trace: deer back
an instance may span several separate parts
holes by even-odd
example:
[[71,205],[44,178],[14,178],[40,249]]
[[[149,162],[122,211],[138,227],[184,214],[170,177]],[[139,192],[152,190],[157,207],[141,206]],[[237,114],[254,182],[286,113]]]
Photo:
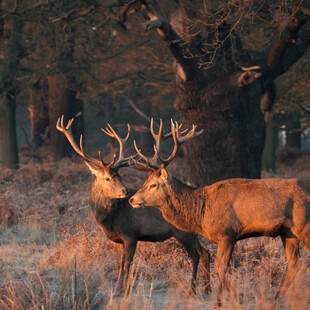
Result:
[[227,234],[227,230],[229,229],[233,238],[237,240],[253,236],[276,236],[285,231],[293,228],[298,223],[305,223],[310,220],[310,194],[309,186],[295,179],[261,179],[257,180],[245,179],[230,179],[208,186],[203,189],[206,198],[202,230],[208,233],[210,240],[216,242],[216,240]]

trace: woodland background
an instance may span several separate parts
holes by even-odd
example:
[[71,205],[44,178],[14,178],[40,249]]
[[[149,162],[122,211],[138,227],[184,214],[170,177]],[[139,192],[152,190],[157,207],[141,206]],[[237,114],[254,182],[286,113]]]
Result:
[[[194,1],[77,1],[73,3],[64,1],[17,1],[1,1],[1,101],[0,161],[10,168],[18,167],[18,155],[17,144],[38,147],[44,143],[50,145],[54,158],[59,159],[72,153],[71,148],[54,126],[59,116],[65,114],[65,119],[76,117],[74,132],[77,139],[84,132],[84,143],[92,143],[96,148],[105,147],[98,138],[99,126],[104,127],[108,121],[121,130],[127,124],[148,126],[148,122],[136,114],[130,105],[131,101],[146,114],[156,119],[163,118],[167,128],[171,117],[181,120],[187,127],[194,123],[204,129],[204,135],[184,148],[186,162],[195,167],[192,177],[201,185],[231,177],[260,177],[261,159],[267,131],[263,169],[270,170],[275,168],[274,156],[279,132],[285,137],[288,145],[298,149],[307,148],[307,130],[309,122],[309,60],[308,5],[306,1],[253,1],[248,2]],[[140,134],[145,148],[152,148],[153,143],[149,134]],[[166,37],[162,41],[155,28],[166,31]],[[187,78],[182,82],[179,73],[181,67]],[[147,23],[148,18],[154,14],[154,20]],[[255,66],[260,68],[244,69]]]
[[[201,240],[211,252],[212,295],[206,297],[199,281],[197,298],[185,299],[190,272],[190,262],[182,248],[173,240],[155,244],[139,243],[132,270],[130,293],[128,297],[113,295],[117,275],[116,256],[112,245],[88,216],[89,195],[93,178],[80,158],[74,155],[62,134],[55,130],[56,119],[64,113],[66,119],[75,117],[75,136],[83,134],[86,151],[96,157],[99,149],[108,162],[118,146],[101,132],[108,122],[115,127],[121,136],[126,133],[126,124],[130,123],[134,129],[131,140],[136,139],[143,149],[152,151],[153,141],[147,130],[149,123],[131,107],[130,101],[147,115],[164,120],[164,130],[169,131],[171,117],[184,123],[186,127],[194,123],[206,131],[202,140],[193,140],[171,165],[172,172],[182,180],[200,185],[231,177],[253,177],[251,153],[257,155],[253,165],[255,173],[261,173],[261,159],[264,153],[262,177],[297,177],[310,181],[309,130],[310,101],[309,92],[309,10],[301,13],[300,8],[309,8],[309,1],[157,1],[87,0],[83,1],[31,0],[0,0],[0,266],[0,309],[183,309],[187,307],[201,309],[215,308],[217,283],[213,273],[213,264],[216,248],[206,240]],[[226,296],[223,308],[270,309],[275,291],[286,272],[287,265],[280,239],[254,238],[239,243],[234,252],[229,277],[244,301],[243,306]],[[287,293],[281,305],[283,309],[308,309],[310,301],[309,252],[302,248],[304,268]],[[122,173],[125,184],[138,188],[147,176],[126,167]],[[177,30],[178,39],[170,32],[168,22]],[[167,34],[164,41],[156,31],[158,27]],[[174,60],[182,64],[186,79],[182,81],[182,72]],[[276,51],[277,61],[268,61],[272,51]],[[296,43],[302,42],[302,50],[294,54]],[[261,102],[269,103],[269,109],[261,109]],[[155,23],[145,24],[153,13]],[[168,154],[172,149],[168,143],[163,149]],[[128,153],[133,152],[132,144],[128,143]],[[260,69],[241,69],[260,65]]]

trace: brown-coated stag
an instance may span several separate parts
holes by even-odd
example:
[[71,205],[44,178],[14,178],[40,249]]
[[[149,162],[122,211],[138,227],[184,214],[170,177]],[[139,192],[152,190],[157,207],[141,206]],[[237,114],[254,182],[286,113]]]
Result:
[[[96,177],[92,185],[90,205],[90,213],[107,237],[109,239],[115,243],[118,255],[118,272],[117,291],[121,292],[127,286],[129,273],[138,241],[148,241],[152,242],[163,241],[168,239],[174,237],[183,245],[191,260],[192,264],[191,294],[195,293],[197,270],[200,258],[203,266],[205,285],[205,290],[207,294],[211,291],[210,280],[210,256],[208,251],[200,244],[197,234],[190,232],[185,232],[178,229],[164,219],[160,211],[155,208],[141,209],[133,209],[128,201],[132,194],[136,192],[127,190],[118,172],[119,168],[129,166],[128,158],[124,158],[124,146],[130,135],[130,127],[128,124],[128,133],[125,139],[120,138],[110,125],[106,129],[102,129],[107,135],[117,140],[119,144],[119,157],[117,161],[115,154],[111,163],[107,164],[102,159],[99,151],[99,160],[86,155],[83,149],[81,135],[80,146],[79,148],[75,142],[71,132],[71,127],[73,119],[69,121],[68,125],[64,127],[63,118],[58,120],[56,127],[60,131],[65,135],[76,152],[85,159],[85,162],[90,170]],[[152,129],[152,133],[155,139],[157,137]],[[159,133],[161,136],[162,130]]]
[[235,296],[235,292],[228,282],[225,276],[234,246],[238,240],[258,236],[281,237],[285,249],[288,262],[288,270],[285,278],[276,294],[274,307],[283,295],[292,281],[294,276],[301,266],[299,247],[300,240],[310,251],[310,186],[296,179],[243,179],[237,178],[218,182],[212,185],[199,188],[191,188],[172,176],[166,169],[176,155],[179,147],[182,143],[200,134],[195,126],[185,134],[179,132],[178,124],[171,123],[174,145],[172,155],[167,159],[161,158],[159,151],[155,145],[155,153],[157,160],[146,158],[135,145],[137,153],[142,157],[138,160],[133,159],[132,164],[135,168],[149,172],[149,177],[141,188],[129,201],[135,209],[144,206],[152,206],[158,208],[162,213],[165,219],[180,229],[187,231],[192,231],[202,235],[218,246],[215,264],[215,271],[219,278],[218,304],[221,305],[224,284],[231,294]]

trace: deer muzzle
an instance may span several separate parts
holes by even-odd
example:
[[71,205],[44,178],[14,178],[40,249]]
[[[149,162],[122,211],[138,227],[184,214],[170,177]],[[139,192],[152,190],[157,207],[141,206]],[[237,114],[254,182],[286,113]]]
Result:
[[138,197],[135,197],[135,195],[133,196],[129,199],[129,203],[131,204],[133,208],[136,208],[143,207],[145,204],[144,200]]
[[119,198],[123,199],[121,198],[126,198],[130,195],[130,191],[128,189],[124,188],[125,189],[120,190],[118,195],[115,195],[115,198]]

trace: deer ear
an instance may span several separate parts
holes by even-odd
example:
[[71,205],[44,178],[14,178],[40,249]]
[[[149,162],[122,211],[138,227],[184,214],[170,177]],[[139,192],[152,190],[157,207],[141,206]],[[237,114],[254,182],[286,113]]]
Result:
[[165,180],[170,180],[170,175],[168,171],[163,167],[161,169],[161,177]]
[[100,170],[90,165],[88,162],[84,161],[85,163],[88,167],[92,174],[96,175],[96,178],[100,172]]

